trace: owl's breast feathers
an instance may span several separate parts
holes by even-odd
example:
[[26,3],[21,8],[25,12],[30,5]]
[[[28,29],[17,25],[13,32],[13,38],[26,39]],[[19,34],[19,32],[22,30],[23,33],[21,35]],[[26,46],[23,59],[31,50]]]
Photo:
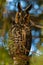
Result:
[[20,26],[18,23],[16,26],[15,24],[12,28],[11,30],[10,28],[9,35],[9,50],[11,55],[15,56],[19,54],[20,55],[28,55],[31,47],[31,38],[32,40],[31,32],[29,28],[28,23],[27,25],[23,24],[23,26]]

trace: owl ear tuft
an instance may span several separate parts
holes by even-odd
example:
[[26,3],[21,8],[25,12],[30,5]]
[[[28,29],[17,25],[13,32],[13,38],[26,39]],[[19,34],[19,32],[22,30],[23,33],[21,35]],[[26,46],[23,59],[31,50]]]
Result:
[[19,1],[18,4],[18,11],[21,12],[22,10],[22,8]]
[[29,7],[28,5],[24,11],[27,12],[30,10],[31,10],[32,6],[32,4],[29,5]]

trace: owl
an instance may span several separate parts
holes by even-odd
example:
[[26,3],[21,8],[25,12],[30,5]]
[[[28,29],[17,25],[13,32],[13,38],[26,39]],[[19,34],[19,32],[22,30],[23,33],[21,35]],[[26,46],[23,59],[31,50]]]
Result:
[[25,10],[22,10],[22,8],[20,4],[19,2],[18,5],[18,13],[17,11],[14,15],[16,16],[11,18],[12,20],[12,24],[9,30],[9,34],[8,43],[9,53],[12,58],[14,62],[14,65],[29,65],[29,58],[30,60],[29,54],[31,47],[32,37],[31,33],[31,29],[32,25],[37,27],[41,27],[37,25],[36,25],[30,20],[30,16],[29,11],[32,7],[32,5],[27,6]]

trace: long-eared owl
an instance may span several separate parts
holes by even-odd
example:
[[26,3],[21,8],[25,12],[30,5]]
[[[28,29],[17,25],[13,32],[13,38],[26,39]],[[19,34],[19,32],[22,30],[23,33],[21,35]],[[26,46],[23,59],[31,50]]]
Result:
[[[31,25],[29,21],[30,20],[30,16],[28,12],[28,10],[32,9],[31,8],[31,5],[27,7],[23,12],[19,3],[18,4],[18,12],[16,12],[16,14],[14,18],[12,16],[12,20],[13,22],[9,31],[9,36],[8,40],[9,38],[8,42],[9,52],[14,61],[14,63],[15,65],[19,65],[19,64],[22,65],[26,65],[26,64],[29,59],[28,58],[29,50],[30,52],[32,38],[31,31],[30,26],[31,28],[30,24]],[[20,64],[20,61],[24,63],[22,63]],[[15,62],[16,60],[16,64]]]

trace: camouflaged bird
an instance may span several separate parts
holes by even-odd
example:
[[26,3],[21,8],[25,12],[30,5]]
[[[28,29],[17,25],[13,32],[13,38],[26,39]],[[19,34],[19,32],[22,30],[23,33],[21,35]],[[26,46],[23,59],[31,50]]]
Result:
[[[33,25],[34,26],[41,28],[38,25],[36,25],[30,20],[30,15],[28,11],[31,9],[32,5],[29,5],[23,12],[20,3],[18,3],[18,12],[16,12],[16,14],[14,18],[12,17],[12,21],[13,21],[11,28],[9,29],[9,41],[8,41],[9,52],[13,60],[14,60],[14,65],[29,65],[29,56],[28,55],[29,55],[29,52],[31,47],[32,35],[31,35],[31,27]],[[32,24],[32,25],[31,24]]]

